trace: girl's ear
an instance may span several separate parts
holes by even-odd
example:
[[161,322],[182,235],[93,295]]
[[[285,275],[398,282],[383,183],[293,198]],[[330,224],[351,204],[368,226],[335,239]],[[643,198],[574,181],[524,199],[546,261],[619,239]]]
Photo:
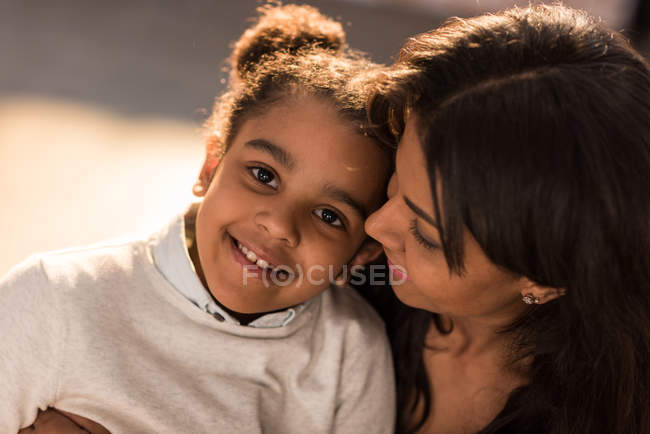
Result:
[[543,304],[560,297],[566,294],[566,288],[559,288],[543,286],[531,281],[527,278],[523,278],[522,280],[524,287],[520,292],[523,301],[528,304]]
[[348,265],[351,267],[358,265],[364,265],[369,263],[375,260],[383,253],[383,249],[381,244],[375,240],[367,236],[363,243],[357,252]]
[[211,181],[217,166],[219,162],[218,158],[215,157],[208,154],[204,162],[200,172],[199,176],[194,185],[192,190],[194,195],[198,197],[202,197],[206,194]]

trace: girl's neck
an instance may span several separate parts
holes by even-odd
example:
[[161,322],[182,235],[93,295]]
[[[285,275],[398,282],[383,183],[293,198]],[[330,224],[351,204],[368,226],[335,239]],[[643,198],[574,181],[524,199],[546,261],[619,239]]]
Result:
[[[217,304],[232,317],[238,320],[241,325],[247,325],[260,317],[272,312],[252,313],[243,313],[234,311],[221,304],[211,292],[202,269],[197,248],[196,238],[195,223],[199,205],[198,203],[194,203],[189,207],[184,216],[184,222],[186,241],[186,245],[189,256],[194,266],[195,271],[201,282],[215,303]],[[281,309],[275,312],[283,310]]]

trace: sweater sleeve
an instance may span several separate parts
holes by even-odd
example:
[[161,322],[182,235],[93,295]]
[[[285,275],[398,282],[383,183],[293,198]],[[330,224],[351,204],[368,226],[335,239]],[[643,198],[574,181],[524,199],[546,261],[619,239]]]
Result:
[[0,280],[0,389],[2,396],[0,404],[0,433],[15,433],[20,429],[30,425],[35,419],[39,408],[44,409],[49,405],[54,403],[57,391],[57,377],[62,324],[60,323],[59,306],[55,291],[45,275],[40,261],[36,258],[32,258],[17,266]]
[[372,321],[362,322],[349,329],[346,338],[346,354],[343,362],[338,406],[337,408],[334,432],[338,434],[354,433],[379,434],[394,434],[394,429],[396,408],[395,397],[394,371],[392,357],[383,322],[376,317],[372,317]]

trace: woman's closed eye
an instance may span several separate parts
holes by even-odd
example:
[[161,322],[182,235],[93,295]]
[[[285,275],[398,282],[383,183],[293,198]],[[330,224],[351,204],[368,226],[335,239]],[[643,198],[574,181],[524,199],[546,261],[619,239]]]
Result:
[[412,219],[409,230],[412,234],[417,242],[425,248],[429,250],[441,247],[439,244],[428,240],[422,236],[418,229],[417,224],[417,219]]
[[278,189],[278,182],[274,173],[270,170],[263,167],[258,166],[254,166],[248,168],[250,172],[257,182],[261,183],[274,189]]
[[337,213],[329,209],[325,208],[321,208],[314,210],[314,214],[321,219],[321,220],[329,225],[336,227],[344,227],[343,222]]

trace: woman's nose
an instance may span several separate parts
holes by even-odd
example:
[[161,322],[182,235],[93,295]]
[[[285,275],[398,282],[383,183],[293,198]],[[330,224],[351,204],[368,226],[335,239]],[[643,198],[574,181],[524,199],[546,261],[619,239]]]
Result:
[[399,206],[397,198],[393,196],[383,206],[368,217],[365,223],[365,230],[367,234],[381,243],[386,249],[390,250],[399,251],[403,249],[403,233],[400,228],[403,226],[400,222],[401,218],[399,211]]
[[397,182],[397,178],[394,172],[390,177],[389,182],[387,188],[387,196],[389,199],[393,197],[397,194],[398,185]]

